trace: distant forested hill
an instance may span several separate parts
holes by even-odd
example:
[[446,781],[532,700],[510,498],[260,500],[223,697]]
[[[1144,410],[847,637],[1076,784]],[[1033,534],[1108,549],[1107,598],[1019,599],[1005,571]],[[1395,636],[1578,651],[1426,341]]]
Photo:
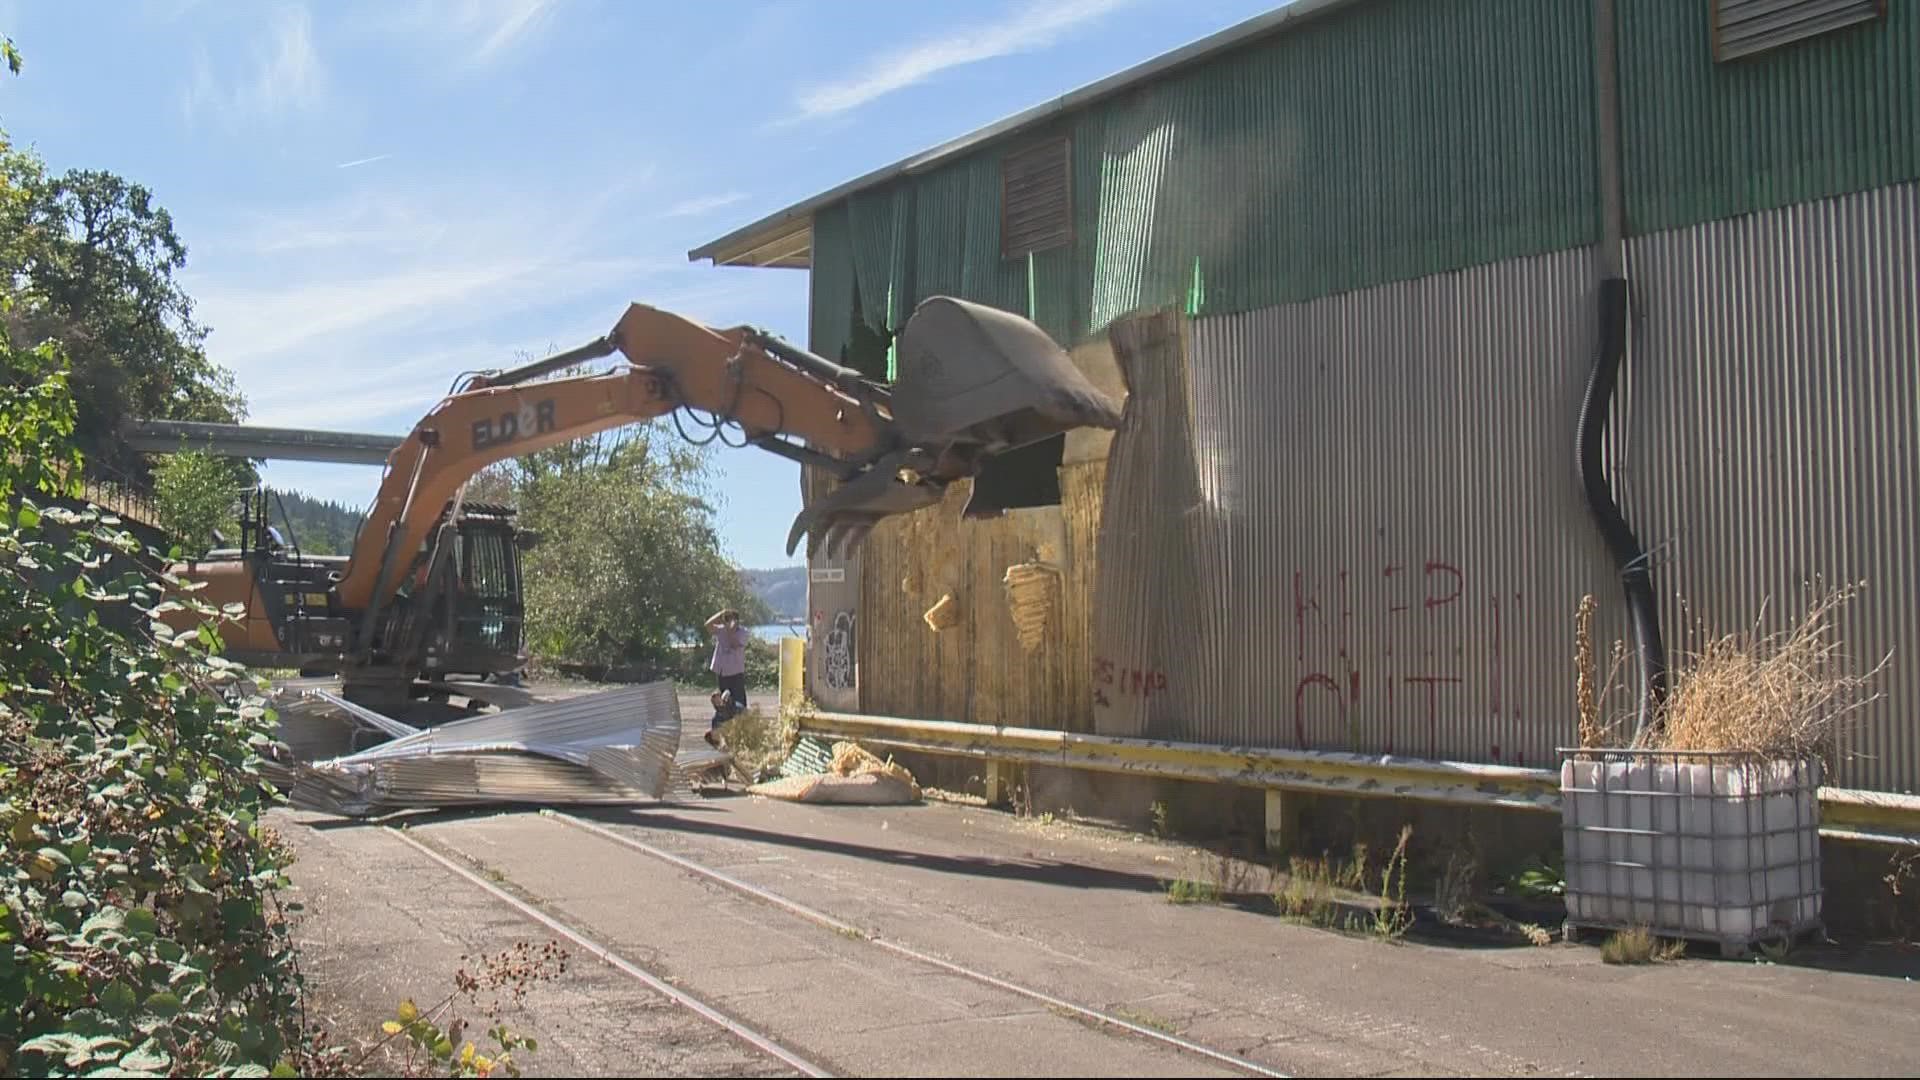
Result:
[[298,492],[274,491],[279,500],[271,504],[271,521],[276,526],[282,526],[280,507],[283,502],[293,533],[291,539],[296,542],[303,554],[346,554],[350,552],[362,516],[361,512],[333,502],[316,499]]
[[766,569],[748,569],[741,572],[749,586],[768,606],[776,617],[783,619],[804,619],[807,614],[807,568],[803,566]]

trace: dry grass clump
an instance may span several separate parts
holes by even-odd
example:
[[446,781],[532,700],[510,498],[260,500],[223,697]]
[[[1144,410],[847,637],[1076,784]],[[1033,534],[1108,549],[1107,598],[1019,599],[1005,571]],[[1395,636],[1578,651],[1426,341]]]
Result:
[[780,764],[791,750],[790,723],[783,717],[768,714],[756,706],[737,715],[723,727],[725,745],[748,776],[756,778]]
[[1830,758],[1840,734],[1862,708],[1880,697],[1870,686],[1887,664],[1887,658],[1860,675],[1834,635],[1834,613],[1863,589],[1865,583],[1816,594],[1803,616],[1779,632],[1761,633],[1758,620],[1751,630],[1714,639],[1690,656],[1678,674],[1662,712],[1662,724],[1643,741],[1651,749],[1744,752],[1771,759]]
[[1647,928],[1638,927],[1613,934],[1602,944],[1603,963],[1621,965],[1637,965],[1678,960],[1686,951],[1686,942],[1682,940],[1665,941],[1654,936]]
[[1618,739],[1625,725],[1624,717],[1616,710],[1610,714],[1603,704],[1612,699],[1623,686],[1618,681],[1627,659],[1624,643],[1618,640],[1614,642],[1609,670],[1605,681],[1599,680],[1594,650],[1592,623],[1597,604],[1592,594],[1583,596],[1576,614],[1576,694],[1579,747],[1598,748],[1618,745]]
[[1649,730],[1629,739],[1634,726],[1622,671],[1629,658],[1622,642],[1615,641],[1610,669],[1602,681],[1596,669],[1592,621],[1597,606],[1592,595],[1583,597],[1576,614],[1575,655],[1579,745],[1584,748],[1622,747],[1667,751],[1740,752],[1774,760],[1815,758],[1830,762],[1841,735],[1863,708],[1882,696],[1872,688],[1891,656],[1862,673],[1835,635],[1838,611],[1865,588],[1864,582],[1834,589],[1811,586],[1806,611],[1783,630],[1763,632],[1766,609],[1746,631],[1713,637],[1674,666],[1669,693]]
[[1335,907],[1334,872],[1326,858],[1311,859],[1295,856],[1290,859],[1289,870],[1284,887],[1274,893],[1273,899],[1283,917],[1305,921],[1317,926],[1328,926],[1332,924]]
[[1601,734],[1598,730],[1598,700],[1596,690],[1591,626],[1593,613],[1597,605],[1594,597],[1589,594],[1582,596],[1576,615],[1576,702],[1578,713],[1578,737],[1580,747],[1598,746]]

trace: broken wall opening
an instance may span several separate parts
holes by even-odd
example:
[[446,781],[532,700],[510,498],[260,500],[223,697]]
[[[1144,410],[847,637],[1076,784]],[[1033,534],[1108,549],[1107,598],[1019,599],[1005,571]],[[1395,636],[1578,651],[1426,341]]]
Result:
[[1063,460],[1066,437],[1062,434],[998,455],[987,463],[974,479],[972,495],[966,509],[967,517],[990,516],[1007,510],[1061,505],[1059,470]]
[[853,298],[848,335],[839,361],[877,383],[889,383],[893,377],[893,333],[875,330],[868,318],[865,304],[856,281],[853,290]]

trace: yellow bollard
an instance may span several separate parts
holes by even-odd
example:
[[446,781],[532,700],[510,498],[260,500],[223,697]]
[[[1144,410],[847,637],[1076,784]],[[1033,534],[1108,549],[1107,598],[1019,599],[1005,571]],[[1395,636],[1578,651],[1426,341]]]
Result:
[[797,708],[804,697],[804,670],[805,640],[797,636],[789,635],[779,639],[779,686],[781,706],[786,709]]

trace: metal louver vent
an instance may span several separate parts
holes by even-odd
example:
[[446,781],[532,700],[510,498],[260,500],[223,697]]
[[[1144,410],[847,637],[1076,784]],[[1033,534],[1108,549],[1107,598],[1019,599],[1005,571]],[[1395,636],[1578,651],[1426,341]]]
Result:
[[1002,163],[1002,256],[1010,259],[1065,246],[1071,241],[1070,144],[1066,137],[1058,137],[1006,155]]
[[1855,24],[1883,17],[1886,10],[1886,0],[1713,0],[1712,12],[1715,61],[1728,61],[1767,51],[1786,44]]

